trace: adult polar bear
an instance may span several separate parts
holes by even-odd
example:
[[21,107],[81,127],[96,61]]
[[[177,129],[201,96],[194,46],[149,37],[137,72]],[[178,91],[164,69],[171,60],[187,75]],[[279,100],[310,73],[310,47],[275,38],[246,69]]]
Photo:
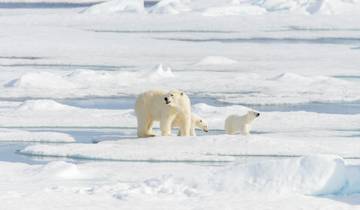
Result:
[[153,123],[155,121],[160,121],[160,128],[162,136],[170,136],[173,122],[176,118],[179,123],[180,135],[183,136],[190,136],[191,122],[191,103],[189,98],[184,92],[177,90],[173,90],[169,92],[158,90],[151,90],[138,95],[135,106],[135,112],[137,117],[138,129],[137,131],[138,137],[150,137],[155,136],[152,129]]

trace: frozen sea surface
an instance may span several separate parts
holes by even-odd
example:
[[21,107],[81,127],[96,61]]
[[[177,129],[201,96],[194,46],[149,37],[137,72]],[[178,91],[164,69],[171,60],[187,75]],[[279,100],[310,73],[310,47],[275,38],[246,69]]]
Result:
[[[0,3],[0,69],[0,129],[1,207],[8,210],[56,209],[169,209],[321,209],[338,210],[359,209],[360,175],[360,130],[359,27],[349,9],[356,9],[356,1],[330,0],[301,4],[296,1],[270,1],[166,0],[152,10],[153,3],[145,2],[146,12],[141,14],[132,12],[94,15],[83,13],[89,2],[66,0],[71,3],[13,3]],[[211,132],[197,131],[198,137],[180,138],[175,137],[142,139],[136,138],[136,120],[133,110],[135,96],[146,89],[183,89],[191,96],[194,112],[208,120]],[[223,123],[226,116],[233,113],[242,114],[253,108],[262,113],[254,122],[251,137],[224,135]],[[112,2],[131,5],[135,0],[115,0]],[[50,143],[43,134],[53,136]],[[154,131],[159,132],[157,124]]]

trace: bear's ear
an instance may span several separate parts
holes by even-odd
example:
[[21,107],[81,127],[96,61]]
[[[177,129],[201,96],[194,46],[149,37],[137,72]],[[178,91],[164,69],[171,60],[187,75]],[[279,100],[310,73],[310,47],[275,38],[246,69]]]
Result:
[[183,96],[184,94],[185,93],[181,92],[180,95]]

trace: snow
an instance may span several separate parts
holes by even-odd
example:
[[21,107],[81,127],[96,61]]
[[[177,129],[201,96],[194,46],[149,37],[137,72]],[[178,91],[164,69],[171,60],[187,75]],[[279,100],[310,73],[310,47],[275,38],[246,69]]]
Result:
[[[216,166],[202,167],[186,164],[172,164],[168,163],[149,165],[142,163],[127,163],[120,164],[110,163],[95,163],[75,164],[58,161],[49,163],[45,165],[30,165],[18,163],[9,163],[1,162],[2,172],[0,180],[3,184],[1,198],[6,209],[32,209],[39,208],[40,202],[42,209],[52,208],[61,209],[71,206],[73,210],[84,208],[93,209],[144,208],[157,209],[161,208],[186,209],[201,207],[208,209],[217,209],[222,206],[237,207],[254,207],[251,209],[263,209],[265,205],[271,209],[282,207],[289,209],[298,209],[299,206],[311,209],[329,205],[335,209],[350,209],[351,205],[341,201],[342,197],[338,196],[339,202],[331,196],[341,193],[347,187],[346,183],[358,180],[358,177],[346,176],[347,172],[351,166],[345,164],[341,158],[334,156],[309,156],[296,159],[288,159],[273,161],[266,161],[255,163],[235,164],[223,167]],[[350,198],[349,202],[356,200],[359,197],[355,194],[344,198]],[[323,197],[318,197],[317,193],[321,193]],[[262,173],[265,169],[269,174]],[[359,189],[359,185],[353,187]],[[17,202],[20,198],[22,202]],[[65,200],[69,202],[60,202]]]
[[[174,87],[187,91],[190,95],[197,94],[197,96],[203,96],[197,92],[206,86],[209,90],[206,95],[228,103],[257,104],[292,104],[314,102],[330,102],[353,101],[359,100],[360,90],[358,83],[344,80],[322,75],[309,76],[287,72],[269,77],[254,73],[219,73],[215,72],[207,75],[208,80],[200,80],[194,83],[192,78],[188,72],[174,72],[171,67],[158,64],[152,71],[126,72],[105,72],[89,70],[76,70],[64,75],[60,75],[55,73],[26,73],[18,78],[7,82],[3,91],[3,96],[22,97],[38,97],[61,98],[104,96],[132,96],[151,88],[172,89]],[[222,57],[215,57],[211,56],[203,59],[196,64],[195,67],[221,66],[233,65],[237,63],[236,61]],[[204,74],[198,71],[192,74]],[[211,82],[215,79],[219,80],[217,83]],[[231,75],[232,80],[228,80]]]
[[0,2],[3,3],[89,3],[94,2],[92,3],[100,2],[97,0],[50,0],[52,1],[48,0],[1,0]]
[[111,1],[107,1],[92,6],[83,11],[83,13],[88,14],[96,14],[94,15],[101,14],[106,14],[127,13],[140,13],[144,12],[144,1],[142,0],[109,0]]
[[266,10],[262,8],[257,6],[247,5],[235,5],[233,6],[229,6],[211,7],[206,9],[202,14],[205,16],[223,16],[242,15],[261,15],[265,13],[267,11]]
[[52,100],[42,99],[44,100],[28,100],[19,105],[16,109],[16,110],[21,112],[22,111],[32,112],[33,111],[59,111],[72,110],[75,108],[70,106],[69,106],[58,103]]
[[55,101],[47,99],[40,100],[28,100],[18,104],[19,103],[0,109],[1,116],[0,117],[0,126],[11,127],[72,127],[104,127],[102,126],[117,127],[122,126],[127,127],[135,125],[135,118],[133,110],[116,110],[94,109],[86,109],[65,105]]
[[58,132],[38,132],[30,131],[15,129],[2,129],[4,128],[0,129],[0,142],[4,141],[5,142],[21,141],[28,142],[74,142],[75,140],[73,137],[67,134]]
[[[224,191],[229,191],[235,193],[253,191],[272,193],[280,193],[284,194],[291,193],[297,193],[309,195],[322,195],[339,193],[347,187],[346,167],[344,162],[341,158],[334,156],[321,156],[309,156],[293,159],[289,159],[278,161],[277,160],[246,165],[240,164],[231,166],[215,174],[213,180],[217,189]],[[357,176],[348,178],[358,180]]]
[[237,156],[285,156],[297,156],[315,154],[333,154],[341,156],[345,158],[359,158],[358,152],[360,144],[352,141],[351,139],[343,137],[334,138],[326,137],[307,137],[307,138],[264,135],[249,137],[221,135],[215,135],[192,138],[164,138],[158,137],[150,140],[146,139],[124,139],[117,141],[103,141],[97,144],[90,145],[86,144],[46,145],[31,145],[20,151],[24,154],[42,156],[68,157],[86,159],[115,160],[128,161],[132,160],[143,161],[219,161],[235,161]]
[[156,4],[149,9],[149,12],[155,14],[178,14],[183,12],[187,12],[191,10],[191,9],[188,5],[190,2],[190,0],[162,0]]
[[271,12],[275,11],[282,11],[280,12],[286,11],[301,14],[311,14],[309,15],[318,14],[332,15],[341,14],[346,14],[350,12],[355,13],[359,11],[359,7],[358,2],[354,1],[340,0],[326,0],[304,1],[299,1],[293,0],[289,1],[277,0],[267,0],[260,3],[252,0],[252,3],[260,6],[266,9]]
[[153,81],[160,80],[164,78],[174,78],[175,76],[172,71],[170,67],[164,67],[163,64],[159,64],[151,71],[146,73],[148,74],[144,76],[146,77]]
[[43,89],[49,88],[64,89],[71,89],[76,87],[70,82],[64,78],[60,77],[57,75],[47,72],[30,72],[32,73],[27,73],[23,75],[17,79],[9,81],[5,86],[5,87],[10,88],[22,88],[26,89],[30,88]]
[[194,65],[228,65],[235,64],[238,62],[236,61],[226,57],[218,56],[208,56],[202,59],[197,63]]

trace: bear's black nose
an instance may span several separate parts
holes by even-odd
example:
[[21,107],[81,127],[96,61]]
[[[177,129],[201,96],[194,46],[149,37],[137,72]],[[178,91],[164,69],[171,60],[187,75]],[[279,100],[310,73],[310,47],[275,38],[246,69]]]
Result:
[[168,99],[166,96],[164,99],[167,103]]
[[256,117],[259,117],[260,115],[260,113],[258,113],[257,112]]

